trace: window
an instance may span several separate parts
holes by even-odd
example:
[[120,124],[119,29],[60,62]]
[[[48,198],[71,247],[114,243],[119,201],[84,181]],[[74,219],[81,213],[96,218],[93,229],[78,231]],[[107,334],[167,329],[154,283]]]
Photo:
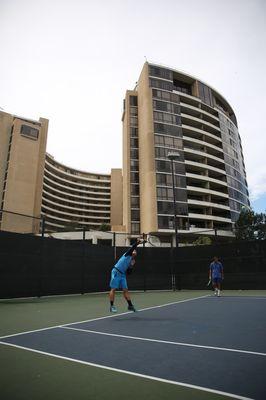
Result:
[[172,220],[168,219],[170,218],[166,216],[158,216],[158,228],[161,229],[172,229],[173,227],[173,225]]
[[154,126],[154,132],[171,135],[174,136],[178,137],[182,137],[182,129],[180,126],[166,125],[162,123],[156,123],[155,121]]
[[[174,204],[173,202],[159,201],[157,203],[157,209],[159,214],[168,214],[173,215],[174,213]],[[188,213],[188,208],[186,203],[176,203],[176,211],[178,215],[187,215]]]
[[157,172],[156,177],[156,179],[157,185],[168,186],[172,186],[172,175],[170,174],[158,174]]
[[130,101],[130,106],[135,106],[136,108],[138,104],[138,100],[137,96],[131,96],[129,97]]
[[137,172],[131,172],[131,182],[134,183],[139,183],[139,173]]
[[139,208],[140,205],[139,201],[139,197],[133,197],[132,195],[131,200],[131,207],[134,208]]
[[192,94],[191,85],[189,84],[176,79],[174,79],[173,82],[173,89],[177,91],[191,95]]
[[[131,233],[134,234],[139,234],[140,230],[140,224],[135,222],[131,224]],[[134,240],[135,242],[135,239]]]
[[131,149],[130,151],[130,155],[131,159],[138,159],[138,149]]
[[154,120],[176,125],[181,125],[181,118],[180,116],[166,113],[154,111]]
[[131,195],[136,196],[140,195],[139,194],[139,185],[135,184],[131,184]]
[[130,163],[131,171],[138,171],[139,165],[139,164],[138,160],[131,160]]
[[206,85],[200,82],[198,82],[199,94],[199,96],[203,102],[213,107],[213,98],[211,89]]
[[170,113],[176,114],[180,114],[180,107],[181,106],[170,103],[162,101],[154,100],[153,103],[153,108],[156,110],[164,111]]
[[169,101],[173,103],[180,103],[180,99],[178,95],[174,93],[167,92],[155,89],[152,90],[153,94],[153,98],[157,98],[162,100]]
[[138,137],[138,128],[134,127],[130,127],[130,137]]
[[[156,171],[159,172],[171,172],[171,168],[170,161],[158,160],[155,161]],[[174,163],[174,172],[177,174],[185,175],[185,166],[183,163],[175,162]]]
[[130,115],[135,116],[139,115],[138,114],[138,109],[135,107],[130,107]]
[[130,140],[130,144],[131,148],[138,148],[138,139],[136,138],[131,138]]
[[150,78],[150,87],[152,87],[157,88],[169,91],[171,91],[173,90],[173,86],[172,82],[163,81],[158,79],[154,79]]
[[[173,192],[172,188],[164,187],[157,187],[157,196],[158,200],[169,200],[173,201]],[[187,192],[185,189],[177,188],[176,187],[175,192],[176,201],[186,202],[187,200]]]
[[183,149],[182,142],[182,140],[177,138],[166,136],[159,135],[155,135],[154,137],[155,145],[157,145],[164,146],[170,148]]
[[157,187],[157,198],[161,200],[173,200],[173,190],[170,188],[165,188]]
[[177,189],[175,189],[175,193],[176,201],[187,201],[187,191],[185,190],[183,190],[179,188]]
[[217,107],[221,109],[222,111],[226,113],[227,112],[227,108],[216,96],[215,98],[215,102]]
[[155,145],[160,145],[164,146],[164,136],[160,135],[155,135],[154,138]]
[[167,157],[165,150],[165,148],[159,147],[155,147],[155,157],[158,158],[163,158]]
[[21,129],[20,131],[21,135],[26,136],[33,139],[38,140],[39,130],[30,126],[26,125],[21,125]]
[[131,115],[130,120],[130,125],[133,126],[138,126],[138,118],[136,117],[132,117]]
[[140,211],[138,210],[131,210],[131,220],[134,221],[139,221],[140,219]]
[[[168,158],[169,149],[161,147],[155,147],[155,158]],[[180,156],[178,158],[179,161],[184,161],[184,156],[183,152],[184,151],[180,152],[179,153]]]
[[158,77],[160,78],[167,79],[172,81],[173,77],[173,72],[170,70],[159,67],[154,66],[150,65],[149,68],[149,75],[152,76]]

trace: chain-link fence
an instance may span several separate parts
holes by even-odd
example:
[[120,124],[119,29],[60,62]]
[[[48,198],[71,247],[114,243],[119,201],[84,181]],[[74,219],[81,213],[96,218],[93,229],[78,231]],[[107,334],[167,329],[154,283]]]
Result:
[[[78,240],[52,239],[48,237],[0,231],[0,298],[39,296],[58,294],[80,293],[106,291],[109,289],[110,272],[118,259],[129,247],[124,247],[104,245],[94,245],[86,240]],[[137,260],[133,274],[128,277],[130,290],[154,290],[207,289],[208,269],[213,256],[218,256],[224,265],[225,272],[224,289],[266,289],[266,241],[251,241],[251,242],[215,244],[211,245],[175,247],[170,248],[164,247],[145,246],[137,249]]]

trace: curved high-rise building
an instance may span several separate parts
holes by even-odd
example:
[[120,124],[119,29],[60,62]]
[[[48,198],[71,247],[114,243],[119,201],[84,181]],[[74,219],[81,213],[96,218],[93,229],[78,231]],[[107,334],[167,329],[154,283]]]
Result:
[[[176,202],[177,225],[179,234],[213,229],[219,236],[231,236],[234,223],[238,218],[241,207],[250,205],[242,147],[235,114],[227,100],[217,91],[196,78],[176,70],[147,62],[145,63],[135,89],[127,91],[124,102],[123,123],[123,182],[124,194],[123,198],[124,212],[123,217],[127,232],[137,233],[152,232],[163,237],[174,232],[174,193]],[[174,165],[174,192],[173,185],[171,163],[169,152],[175,153]]]
[[[46,153],[43,185],[42,202],[42,214],[45,218],[46,230],[56,231],[65,228],[78,227],[78,226],[86,228],[86,230],[99,228],[103,224],[111,224],[111,174],[105,174],[86,172],[75,169],[62,164],[57,161],[50,155]],[[116,170],[112,170],[113,175]]]

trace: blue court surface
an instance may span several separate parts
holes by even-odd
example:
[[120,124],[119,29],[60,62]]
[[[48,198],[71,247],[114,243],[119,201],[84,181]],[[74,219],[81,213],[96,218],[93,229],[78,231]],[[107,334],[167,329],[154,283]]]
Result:
[[44,354],[98,367],[183,386],[191,387],[239,399],[266,399],[266,297],[215,297],[210,295],[143,309],[136,313],[123,313],[95,319],[2,337],[0,343]]

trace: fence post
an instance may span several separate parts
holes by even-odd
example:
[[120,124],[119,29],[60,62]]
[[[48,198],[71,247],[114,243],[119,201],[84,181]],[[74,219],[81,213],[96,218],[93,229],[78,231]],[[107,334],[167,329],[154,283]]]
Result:
[[171,262],[170,260],[171,266],[171,274],[172,290],[175,291],[176,291],[176,283],[175,276],[174,259],[174,253],[175,249],[173,246],[171,249]]
[[40,298],[42,295],[43,289],[43,285],[42,281],[43,277],[42,277],[44,269],[45,269],[45,250],[46,252],[45,245],[45,239],[44,235],[45,229],[45,219],[46,218],[42,217],[42,234],[40,254],[41,259],[39,265],[39,285],[38,297]]
[[113,232],[113,240],[114,254],[114,260],[116,260],[116,232]]
[[45,218],[43,215],[42,220],[42,231],[41,229],[42,239],[44,237],[45,229]]
[[86,245],[85,236],[86,230],[85,232],[85,227],[83,227],[83,233],[82,250],[82,257],[81,274],[81,294],[83,295],[85,292],[85,277],[86,259]]
[[[147,288],[147,279],[146,270],[145,263],[144,261],[143,268],[143,275],[144,273],[143,280],[143,291],[146,292]],[[144,248],[143,252],[145,255],[145,235],[143,232],[142,236],[143,240],[143,250]]]
[[217,228],[214,228],[215,239],[215,243],[217,243],[218,236],[217,233]]

